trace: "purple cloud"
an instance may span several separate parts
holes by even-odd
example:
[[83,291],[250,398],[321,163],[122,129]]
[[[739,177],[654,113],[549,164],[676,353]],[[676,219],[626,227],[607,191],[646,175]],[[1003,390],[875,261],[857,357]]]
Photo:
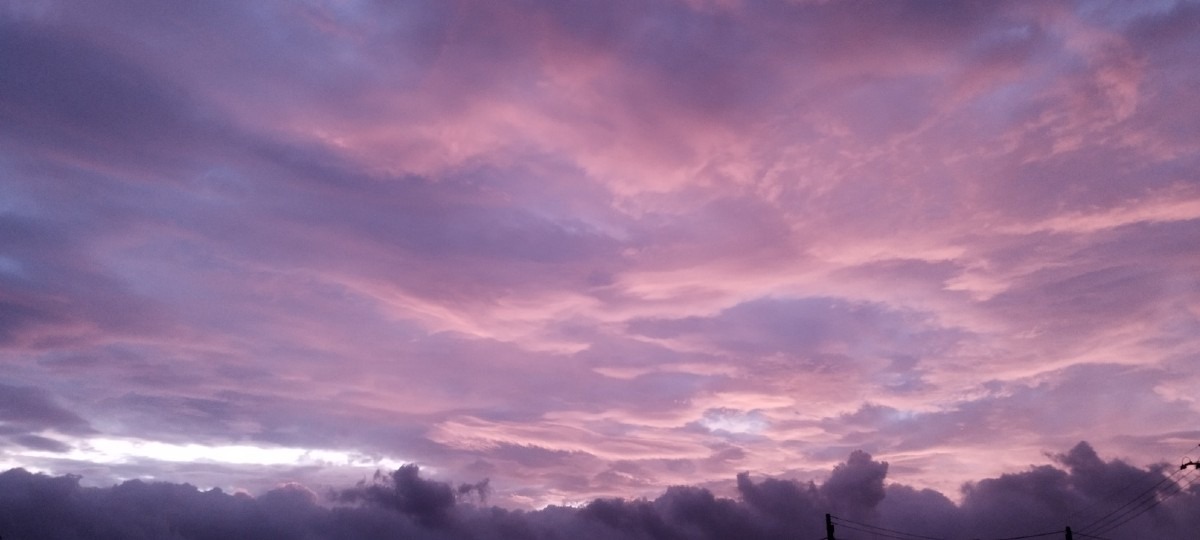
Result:
[[1066,454],[1052,456],[1063,468],[1047,464],[965,485],[963,502],[957,505],[938,492],[885,483],[889,465],[856,450],[821,484],[737,475],[737,498],[716,497],[710,490],[693,486],[673,486],[654,499],[601,498],[577,507],[551,506],[531,511],[513,511],[473,504],[466,495],[486,490],[487,480],[454,488],[444,482],[422,478],[418,466],[407,465],[350,488],[328,492],[329,502],[299,484],[284,484],[256,497],[240,493],[229,495],[217,489],[202,491],[190,485],[134,480],[104,488],[83,488],[78,476],[55,477],[14,469],[0,475],[0,529],[16,537],[67,538],[85,531],[98,538],[130,538],[156,536],[170,530],[197,539],[233,534],[267,538],[288,537],[350,538],[398,535],[414,538],[722,538],[726,537],[775,538],[794,536],[800,531],[825,532],[824,515],[831,514],[837,535],[878,534],[992,537],[1000,535],[1058,533],[1064,521],[1079,531],[1111,534],[1139,527],[1163,538],[1184,538],[1195,524],[1196,478],[1185,472],[1167,473],[1160,465],[1142,470],[1119,460],[1103,461],[1087,443],[1080,442]]
[[[682,523],[723,534],[770,516],[767,537],[792,521],[775,505],[858,498],[850,513],[937,536],[963,534],[986,519],[970,513],[1011,497],[1036,513],[1093,497],[1072,475],[1084,452],[1054,468],[1012,472],[1082,438],[1127,456],[1125,466],[1143,471],[1195,437],[1200,306],[1198,120],[1196,7],[1190,3],[1089,6],[1064,3],[659,2],[387,3],[314,1],[198,4],[37,2],[0,9],[0,464],[48,473],[22,482],[105,497],[80,486],[144,478],[261,492],[280,482],[339,489],[374,469],[418,463],[442,479],[487,472],[496,505],[524,508],[594,500],[589,510],[493,515],[516,535],[551,535],[577,518],[616,534],[666,534]],[[341,515],[288,491],[270,498],[339,531]],[[375,507],[378,530],[415,532],[426,525]],[[745,472],[804,481],[842,470],[822,486],[734,478]],[[857,449],[872,452],[901,485],[883,483],[879,461],[843,458]],[[984,477],[997,478],[958,498],[957,485]],[[205,504],[257,505],[215,494]],[[87,473],[77,486],[61,475]],[[981,528],[1008,535],[999,521]]]

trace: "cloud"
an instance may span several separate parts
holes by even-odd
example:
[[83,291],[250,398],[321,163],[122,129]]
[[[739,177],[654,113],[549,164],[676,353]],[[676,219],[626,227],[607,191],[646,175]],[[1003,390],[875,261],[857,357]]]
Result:
[[835,467],[830,477],[821,487],[825,496],[834,501],[838,501],[844,506],[833,509],[838,513],[853,517],[867,515],[885,498],[884,480],[887,475],[887,462],[874,462],[869,454],[859,451],[852,453],[846,463]]
[[363,501],[411,516],[428,527],[442,525],[448,518],[447,513],[455,503],[455,493],[448,484],[419,479],[419,467],[415,465],[405,465],[388,476],[377,474],[370,486],[364,483],[353,489],[344,491],[338,494],[338,500],[345,502]]
[[[371,538],[401,535],[407,538],[656,538],[660,539],[787,538],[806,530],[817,536],[824,533],[824,513],[833,513],[837,535],[849,537],[887,530],[934,537],[993,537],[1061,531],[1068,523],[1081,532],[1150,530],[1159,538],[1186,538],[1196,523],[1195,509],[1200,502],[1194,474],[1171,473],[1160,466],[1140,470],[1119,460],[1102,461],[1087,443],[1080,443],[1066,453],[1054,457],[1065,469],[1046,464],[965,485],[962,505],[956,505],[940,493],[884,482],[888,466],[857,450],[821,484],[737,475],[737,498],[722,498],[701,487],[675,486],[652,499],[601,498],[575,507],[551,506],[536,510],[508,510],[457,501],[450,484],[420,477],[420,468],[411,464],[332,494],[329,502],[299,484],[284,484],[255,497],[242,493],[230,494],[214,489],[203,491],[191,485],[133,480],[105,488],[81,488],[79,476],[56,477],[15,469],[0,474],[0,532],[11,538],[69,538],[86,532],[92,538],[152,538],[176,535],[187,538],[250,536],[258,538]],[[1130,500],[1135,501],[1127,523],[1114,528],[1107,516]],[[1136,496],[1152,483],[1159,499]],[[463,485],[469,491],[488,484]]]
[[5,94],[3,116],[7,125],[2,134],[5,145],[19,147],[28,152],[67,151],[76,159],[98,163],[120,155],[120,160],[161,167],[181,158],[179,150],[203,143],[212,136],[199,117],[188,117],[198,109],[182,89],[163,80],[134,60],[52,25],[14,21],[0,18],[4,27],[3,50],[0,65],[6,72],[23,74],[0,79],[0,90]]
[[33,450],[61,453],[70,450],[70,445],[47,435],[53,432],[57,436],[84,436],[96,433],[88,421],[57,403],[50,393],[41,388],[24,386],[16,386],[0,383],[0,448],[1,453],[4,446],[15,444]]
[[[320,489],[358,479],[355,467],[173,461],[89,454],[113,439],[148,448],[230,449],[364,456],[364,463],[415,462],[450,476],[491,469],[492,500],[519,505],[656,495],[673,483],[733,492],[738,471],[808,479],[858,448],[871,452],[911,489],[864,490],[855,508],[901,519],[903,500],[951,512],[937,494],[961,503],[954,487],[967,479],[995,476],[1084,437],[1147,466],[1196,426],[1200,318],[1197,191],[1197,8],[1191,3],[1134,4],[726,1],[444,2],[65,3],[49,0],[0,8],[0,426],[5,463],[107,483],[145,476],[230,488],[300,480]],[[613,531],[672,525],[674,517],[625,518],[657,506],[614,503],[595,512]],[[680,490],[679,515],[710,508],[721,531],[742,526],[725,500]],[[830,495],[760,483],[749,485],[800,501]],[[496,518],[532,535],[541,529],[510,513]],[[373,509],[384,528],[400,517]],[[912,523],[958,523],[928,515]]]

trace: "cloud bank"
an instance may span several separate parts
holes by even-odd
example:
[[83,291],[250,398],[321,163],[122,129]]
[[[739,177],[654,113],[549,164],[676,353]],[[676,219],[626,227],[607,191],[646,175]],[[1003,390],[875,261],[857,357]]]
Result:
[[1162,465],[1143,470],[1119,460],[1102,461],[1087,443],[1080,443],[1065,454],[1052,456],[1056,463],[967,484],[962,503],[957,505],[936,491],[885,482],[889,466],[857,450],[821,484],[737,475],[737,498],[719,498],[705,488],[675,485],[654,499],[604,498],[573,507],[553,506],[531,511],[507,510],[482,504],[486,483],[452,486],[420,477],[418,466],[407,465],[351,488],[328,493],[326,500],[299,484],[283,485],[256,497],[214,489],[202,491],[190,485],[136,480],[105,488],[81,488],[78,476],[53,477],[14,469],[0,474],[0,531],[5,538],[196,539],[239,537],[273,539],[402,538],[537,539],[688,539],[825,537],[825,513],[832,513],[837,538],[901,537],[952,538],[994,538],[1046,533],[1059,537],[1070,523],[1078,533],[1116,537],[1190,538],[1200,524],[1200,478],[1195,471],[1180,473]]

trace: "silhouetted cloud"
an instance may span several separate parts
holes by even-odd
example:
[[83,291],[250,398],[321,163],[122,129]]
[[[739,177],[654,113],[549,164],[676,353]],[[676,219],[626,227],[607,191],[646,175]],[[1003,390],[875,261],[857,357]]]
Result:
[[885,498],[884,480],[887,474],[888,464],[884,462],[874,462],[870,455],[861,451],[854,451],[846,462],[835,467],[830,477],[822,486],[822,493],[831,501],[837,501],[837,505],[830,511],[856,519],[862,519],[868,517],[879,503]]
[[348,502],[363,501],[408,515],[426,525],[434,526],[442,524],[448,519],[447,513],[455,504],[456,500],[454,492],[450,486],[444,483],[425,480],[419,477],[419,467],[410,463],[399,468],[389,475],[377,474],[371,484],[362,483],[354,489],[344,491],[338,494],[338,500]]
[[[857,450],[821,484],[767,478],[755,481],[745,474],[737,475],[738,498],[720,498],[705,488],[674,486],[654,499],[602,498],[577,507],[550,506],[539,510],[517,511],[457,502],[449,484],[421,478],[418,466],[408,465],[332,495],[333,506],[325,505],[315,493],[295,483],[281,486],[255,497],[213,489],[204,491],[190,485],[132,480],[107,488],[83,488],[77,476],[54,477],[15,469],[0,474],[0,534],[12,539],[109,538],[226,538],[230,537],[338,539],[402,537],[420,539],[646,539],[665,540],[743,538],[778,539],[824,535],[824,513],[833,513],[839,539],[870,536],[871,527],[944,538],[989,538],[1060,530],[1068,524],[1083,532],[1104,516],[1141,493],[1144,486],[1162,481],[1156,492],[1164,502],[1107,535],[1118,539],[1134,530],[1151,531],[1155,538],[1185,540],[1200,522],[1200,488],[1195,474],[1170,477],[1164,468],[1136,469],[1119,460],[1104,461],[1085,442],[1054,458],[1068,469],[1047,465],[965,485],[961,507],[938,492],[883,482],[888,466]],[[1158,499],[1148,498],[1132,508],[1142,510]]]

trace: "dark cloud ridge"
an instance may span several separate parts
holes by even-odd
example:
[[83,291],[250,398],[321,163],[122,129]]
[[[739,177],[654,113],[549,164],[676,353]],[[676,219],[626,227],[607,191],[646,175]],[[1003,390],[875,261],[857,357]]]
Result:
[[824,513],[833,513],[844,526],[838,538],[865,538],[855,522],[935,538],[994,538],[1059,530],[1070,523],[1078,530],[1104,530],[1125,502],[1142,500],[1133,509],[1150,508],[1109,533],[1107,537],[1191,538],[1200,527],[1200,473],[1159,465],[1142,469],[1118,460],[1103,461],[1085,441],[1065,453],[1049,455],[1056,463],[966,484],[959,505],[938,492],[885,482],[888,464],[857,450],[822,483],[768,478],[756,481],[747,472],[737,475],[738,499],[720,498],[707,489],[691,486],[673,486],[656,499],[598,499],[579,507],[551,506],[533,512],[484,506],[490,487],[486,481],[458,486],[423,478],[417,465],[407,465],[344,490],[328,493],[326,504],[313,492],[298,484],[283,485],[257,497],[214,489],[202,491],[191,485],[132,480],[107,488],[83,488],[77,475],[53,477],[16,468],[0,474],[0,533],[5,539],[285,538],[552,539],[646,539],[791,538],[824,535]]

